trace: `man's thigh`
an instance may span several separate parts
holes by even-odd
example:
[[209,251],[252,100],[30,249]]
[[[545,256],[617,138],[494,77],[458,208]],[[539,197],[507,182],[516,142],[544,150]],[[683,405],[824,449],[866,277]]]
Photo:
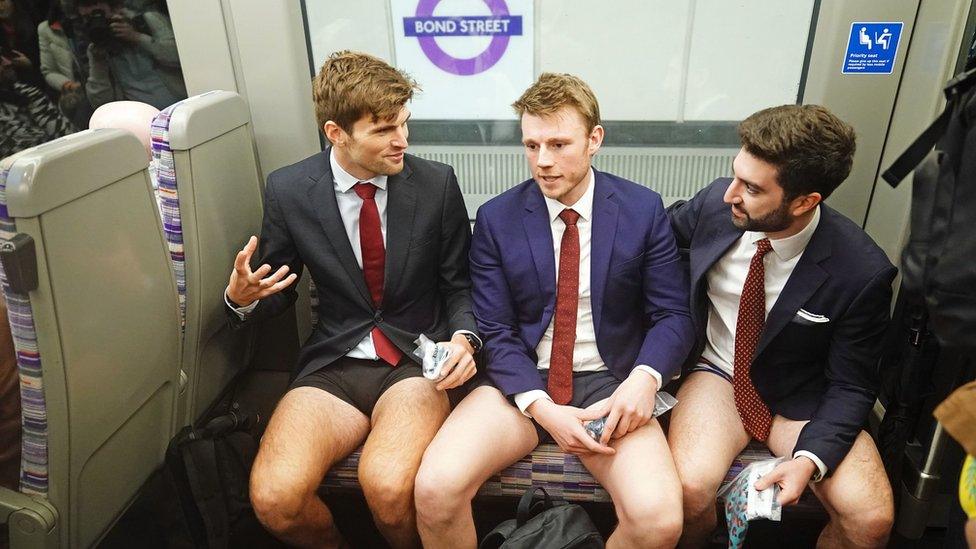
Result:
[[424,458],[424,469],[429,474],[435,474],[444,481],[445,487],[458,490],[468,490],[471,494],[493,474],[528,454],[538,445],[538,436],[532,421],[511,404],[497,388],[487,385],[476,388],[458,404],[428,448]]
[[697,371],[689,374],[679,390],[677,397],[678,403],[672,411],[668,435],[675,466],[685,485],[693,483],[712,493],[717,491],[735,457],[745,448],[750,439],[743,426],[735,405],[732,384],[723,378],[710,372]]
[[599,483],[607,490],[615,504],[625,512],[638,512],[649,507],[679,511],[681,507],[681,486],[665,436],[657,420],[653,419],[650,423],[610,442],[610,446],[617,450],[613,455],[597,454],[580,455],[581,461]]
[[287,392],[278,405],[261,440],[259,451],[253,467],[252,479],[264,480],[289,489],[315,490],[327,471],[335,462],[349,454],[362,443],[369,431],[369,422],[365,415],[348,403],[329,393],[313,387],[297,387]]
[[[878,451],[870,435],[862,430],[858,435],[850,451],[831,476],[818,483],[812,485],[813,491],[831,514],[838,514],[842,516],[851,516],[874,510],[891,510],[893,506],[893,499],[890,486]],[[775,415],[772,425],[769,438],[767,442],[770,450],[777,456],[791,457],[801,430],[809,422],[790,420]]]
[[449,402],[445,392],[436,390],[432,381],[422,377],[411,377],[399,381],[386,390],[378,399],[371,417],[372,428],[364,447],[359,466],[360,477],[378,475],[393,479],[413,478],[418,468],[424,451],[449,413]]

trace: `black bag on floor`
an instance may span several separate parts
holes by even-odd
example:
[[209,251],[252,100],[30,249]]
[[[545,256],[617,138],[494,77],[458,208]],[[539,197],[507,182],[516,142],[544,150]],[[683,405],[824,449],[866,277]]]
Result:
[[187,425],[172,440],[167,449],[163,473],[169,494],[166,514],[170,523],[167,529],[169,547],[208,547],[212,549],[229,547],[233,526],[251,514],[248,486],[250,472],[257,448],[257,442],[251,431],[256,421],[256,416],[245,414],[234,408],[230,413],[212,419],[202,428],[196,430]]
[[[604,547],[604,541],[584,509],[578,505],[561,502],[554,502],[543,488],[530,488],[523,494],[518,505],[517,518],[508,520],[500,524],[483,539],[479,549],[561,549],[565,548],[594,549]],[[540,490],[545,498],[540,501],[534,501],[535,492]]]

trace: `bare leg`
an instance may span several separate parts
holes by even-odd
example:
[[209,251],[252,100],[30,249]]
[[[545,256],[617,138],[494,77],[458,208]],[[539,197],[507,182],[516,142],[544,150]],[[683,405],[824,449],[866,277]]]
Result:
[[317,489],[327,470],[337,461],[352,452],[365,438],[369,429],[368,419],[353,406],[322,390],[309,387],[299,387],[288,392],[278,405],[263,436],[250,478],[250,495],[257,517],[266,528],[283,541],[300,547],[338,547],[344,544],[328,509],[317,495]]
[[446,547],[475,547],[477,542],[470,502],[479,488],[491,475],[531,452],[538,444],[538,438],[531,420],[510,404],[495,387],[483,386],[476,389],[463,400],[449,417],[426,451],[417,479],[415,494],[420,534],[424,545],[428,549]]
[[674,547],[678,542],[682,529],[681,486],[666,440],[660,426],[655,419],[648,424],[609,444],[617,450],[614,455],[592,454],[581,456],[581,460],[594,477],[608,491],[613,501],[619,525],[607,541],[608,549]]
[[376,525],[392,547],[418,547],[419,543],[413,502],[414,482],[424,451],[449,413],[449,403],[446,393],[436,390],[432,382],[424,378],[416,377],[402,380],[391,387],[378,400],[372,415],[372,430],[366,441],[359,465],[359,480]]
[[677,395],[678,403],[672,412],[668,437],[676,469],[682,485],[684,520],[681,546],[700,547],[706,544],[717,523],[715,508],[717,491],[735,457],[745,448],[750,439],[743,427],[735,405],[732,385],[721,377],[707,372],[692,372],[682,385]]
[[[857,437],[851,450],[837,468],[833,475],[812,486],[814,492],[824,505],[830,516],[830,521],[823,531],[818,542],[818,547],[882,547],[886,545],[894,520],[893,497],[884,468],[874,442],[868,434],[862,431]],[[791,456],[799,434],[806,421],[795,421],[776,416],[773,421],[768,444],[771,451],[778,456]]]

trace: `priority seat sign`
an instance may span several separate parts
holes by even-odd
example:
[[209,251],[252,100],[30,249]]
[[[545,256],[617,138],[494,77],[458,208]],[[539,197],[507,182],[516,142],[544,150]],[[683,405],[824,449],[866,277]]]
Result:
[[845,58],[842,70],[842,74],[891,74],[892,72],[903,27],[903,22],[854,22],[851,26]]

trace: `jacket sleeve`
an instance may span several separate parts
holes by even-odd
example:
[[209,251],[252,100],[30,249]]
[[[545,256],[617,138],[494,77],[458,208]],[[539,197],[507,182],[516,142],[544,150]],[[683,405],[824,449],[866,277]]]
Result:
[[[289,265],[289,273],[295,273],[300,280],[304,266],[285,221],[278,195],[278,181],[273,180],[273,174],[268,179],[265,194],[264,213],[261,236],[259,243],[260,260],[251,266],[253,270],[266,263],[270,265],[272,273],[284,265]],[[237,313],[225,305],[225,310],[232,326],[238,327],[246,323],[270,318],[282,313],[297,300],[298,278],[284,290],[258,301],[257,307],[242,320]],[[223,295],[219,298],[223,301]]]
[[87,51],[89,63],[89,76],[86,82],[86,90],[91,106],[95,108],[109,102],[116,100],[116,93],[106,54],[93,44],[89,44]]
[[648,233],[643,262],[644,315],[650,328],[647,332],[636,363],[651,366],[661,375],[664,384],[680,370],[694,343],[694,327],[689,310],[689,281],[680,261],[674,237],[660,197],[655,194],[652,214],[654,218],[652,228]]
[[47,27],[47,22],[43,22],[38,26],[40,70],[47,84],[56,91],[60,92],[65,83],[73,80],[70,76],[61,73],[57,63],[56,54],[53,50],[53,41],[52,36],[53,32]]
[[689,248],[703,208],[708,199],[710,193],[715,189],[722,189],[721,179],[717,179],[701,190],[691,199],[687,201],[677,201],[667,208],[667,212],[678,248],[683,249]]
[[468,259],[471,242],[471,231],[466,209],[455,173],[452,168],[447,178],[441,224],[441,240],[439,282],[439,290],[445,304],[448,322],[451,332],[463,330],[479,334],[472,309],[471,294],[471,284]]
[[139,42],[139,47],[145,50],[161,65],[172,68],[180,68],[180,62],[176,42],[171,23],[163,14],[157,12],[149,11],[142,15],[150,31],[150,36],[145,35]]
[[850,450],[856,437],[863,427],[876,399],[879,384],[878,364],[883,348],[883,338],[889,319],[889,312],[892,295],[891,284],[897,270],[890,265],[877,273],[860,292],[836,326],[828,353],[826,371],[827,387],[813,416],[801,431],[793,452],[808,451],[819,457],[827,467],[828,477],[834,471]]
[[536,369],[536,360],[532,357],[519,335],[518,321],[515,304],[503,271],[500,251],[490,226],[490,217],[481,208],[478,214],[473,236],[470,257],[474,310],[481,336],[484,343],[485,369],[492,382],[507,396],[532,390],[546,390]]

